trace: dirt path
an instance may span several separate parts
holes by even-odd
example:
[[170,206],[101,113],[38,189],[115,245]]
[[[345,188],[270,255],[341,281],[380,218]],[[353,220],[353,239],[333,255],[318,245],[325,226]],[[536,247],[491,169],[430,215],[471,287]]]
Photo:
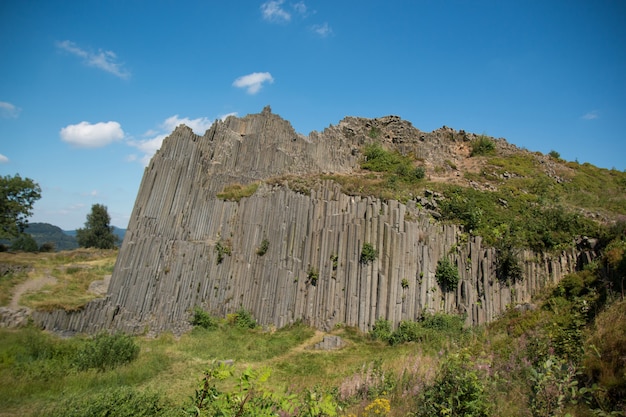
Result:
[[20,306],[20,300],[21,296],[28,292],[36,291],[41,289],[47,285],[54,285],[57,281],[57,279],[50,275],[46,275],[46,276],[35,278],[30,279],[16,286],[14,289],[11,301],[8,307],[16,311]]

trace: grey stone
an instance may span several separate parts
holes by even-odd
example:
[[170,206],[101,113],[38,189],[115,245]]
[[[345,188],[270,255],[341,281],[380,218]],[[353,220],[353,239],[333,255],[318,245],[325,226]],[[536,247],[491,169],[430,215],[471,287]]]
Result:
[[[529,252],[520,253],[524,279],[502,289],[496,277],[496,250],[483,246],[481,237],[471,237],[461,245],[461,227],[432,221],[439,213],[415,208],[415,203],[345,195],[337,184],[329,180],[320,180],[308,190],[291,190],[284,180],[272,180],[286,176],[311,176],[323,173],[351,174],[359,169],[360,153],[353,150],[373,141],[428,161],[447,160],[456,131],[446,127],[427,134],[395,116],[372,119],[348,117],[320,133],[312,132],[307,138],[295,132],[291,125],[266,107],[261,113],[216,122],[203,136],[195,135],[189,127],[179,126],[163,143],[146,168],[123,243],[105,297],[88,303],[81,311],[32,312],[32,319],[45,329],[63,332],[95,332],[104,329],[153,334],[168,331],[179,334],[190,329],[189,318],[196,305],[221,318],[242,308],[249,310],[260,325],[279,327],[300,321],[323,330],[342,324],[369,331],[377,318],[386,318],[395,326],[402,320],[414,320],[427,311],[451,313],[467,311],[467,324],[476,325],[494,320],[512,303],[530,302],[532,296],[576,269],[577,254],[573,249],[551,257]],[[459,267],[460,283],[455,291],[443,293],[435,279],[437,261],[447,255]],[[218,195],[228,184],[245,184],[262,182],[255,194],[237,201],[224,201]],[[364,243],[370,243],[379,254],[373,262],[359,262]],[[229,246],[231,252],[218,264],[217,244]],[[269,241],[268,251],[259,257],[256,250],[264,239]],[[373,127],[378,130],[377,139],[369,137]],[[401,285],[403,278],[411,283],[406,289]],[[508,145],[501,140],[496,141],[501,149]]]

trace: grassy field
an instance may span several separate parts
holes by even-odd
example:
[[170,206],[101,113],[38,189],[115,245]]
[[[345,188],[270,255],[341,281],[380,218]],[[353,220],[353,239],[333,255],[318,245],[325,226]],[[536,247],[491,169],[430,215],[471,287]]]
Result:
[[[626,389],[626,304],[607,284],[623,278],[626,247],[623,237],[607,247],[603,258],[584,271],[568,276],[559,286],[543,294],[529,311],[510,310],[503,318],[485,327],[464,330],[453,316],[435,316],[394,329],[385,329],[383,320],[370,335],[353,328],[337,327],[333,332],[347,343],[341,350],[324,351],[311,349],[325,334],[300,324],[273,331],[237,325],[237,319],[212,318],[207,329],[198,326],[179,338],[166,333],[155,338],[114,335],[83,336],[63,339],[35,328],[0,329],[0,416],[28,416],[153,415],[164,416],[261,415],[416,416],[439,415],[519,416],[567,415],[576,416],[624,416]],[[58,283],[23,296],[30,306],[74,306],[92,296],[84,294],[89,282],[110,273],[117,252],[81,250],[54,254],[2,254],[0,264],[14,269],[1,277],[5,306],[15,286],[42,273],[54,275]],[[601,272],[607,267],[617,274],[608,282]],[[216,366],[221,361],[232,361],[232,367]]]

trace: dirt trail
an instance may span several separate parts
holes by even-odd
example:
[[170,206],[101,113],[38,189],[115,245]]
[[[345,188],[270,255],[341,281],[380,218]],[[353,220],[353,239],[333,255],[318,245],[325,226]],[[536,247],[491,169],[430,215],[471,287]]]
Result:
[[28,292],[38,291],[47,285],[52,285],[56,284],[57,280],[56,278],[50,275],[45,276],[36,278],[29,279],[15,287],[9,307],[14,310],[20,309],[20,300],[21,296]]

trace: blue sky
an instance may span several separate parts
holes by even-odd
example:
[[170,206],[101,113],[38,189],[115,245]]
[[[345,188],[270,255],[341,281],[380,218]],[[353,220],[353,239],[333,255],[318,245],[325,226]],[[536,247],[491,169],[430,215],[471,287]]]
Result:
[[409,0],[371,1],[362,0],[186,1],[91,1],[8,0],[0,5],[0,175],[20,175],[37,181],[43,190],[30,221],[52,223],[66,230],[82,227],[93,203],[106,205],[114,225],[124,228],[128,222],[146,162],[176,125],[184,122],[201,134],[218,118],[259,112],[268,104],[304,135],[337,123],[345,116],[377,117],[394,114],[426,132],[444,126],[499,137],[536,152],[558,151],[564,159],[590,163],[607,168],[626,169],[626,2],[622,0],[484,1]]

